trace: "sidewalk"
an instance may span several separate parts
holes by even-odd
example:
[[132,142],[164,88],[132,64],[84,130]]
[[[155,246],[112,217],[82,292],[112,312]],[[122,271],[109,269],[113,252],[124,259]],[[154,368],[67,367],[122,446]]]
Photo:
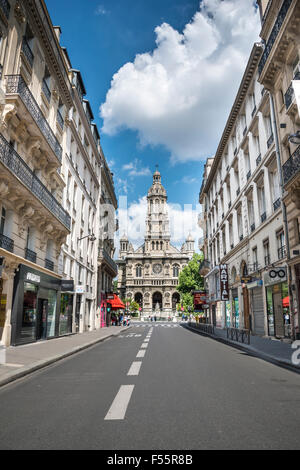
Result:
[[[89,332],[85,332],[40,342],[13,347],[12,346],[1,351],[0,362],[0,387],[24,376],[78,352],[111,337],[117,336],[131,327],[126,327],[112,326],[107,328],[103,328]],[[4,356],[5,353],[5,363],[2,363]]]
[[[190,328],[199,333],[213,338],[226,344],[228,344],[245,351],[249,352],[249,353],[276,364],[282,366],[292,369],[300,373],[300,367],[292,363],[292,356],[296,349],[291,348],[291,344],[277,340],[251,335],[250,341],[250,345],[244,343],[233,341],[227,338],[227,329],[214,328],[215,335],[209,335],[196,328],[196,324],[194,321],[191,327],[186,323],[186,328]],[[298,357],[300,357],[300,353],[299,351]]]

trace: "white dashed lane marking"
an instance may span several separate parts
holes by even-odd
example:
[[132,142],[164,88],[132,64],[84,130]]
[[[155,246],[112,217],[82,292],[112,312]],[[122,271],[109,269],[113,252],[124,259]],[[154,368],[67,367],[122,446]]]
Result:
[[148,346],[148,342],[147,344],[146,342],[142,344],[141,347],[142,348],[147,348]]
[[119,390],[107,414],[104,419],[107,420],[123,420],[125,416],[128,405],[135,385],[122,385]]
[[145,352],[145,350],[140,350],[137,354],[136,356],[137,358],[142,357],[146,356],[145,355],[146,350]]
[[142,363],[141,361],[135,361],[137,362],[133,362],[129,370],[127,375],[130,376],[135,376],[139,375],[140,370]]

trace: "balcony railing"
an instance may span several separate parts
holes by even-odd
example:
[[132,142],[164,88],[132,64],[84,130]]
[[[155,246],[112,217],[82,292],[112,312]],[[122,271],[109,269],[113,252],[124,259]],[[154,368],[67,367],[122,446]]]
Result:
[[266,255],[268,256],[265,256],[264,260],[265,262],[265,266],[267,266],[271,264],[270,257],[270,255]]
[[10,10],[10,5],[8,1],[6,0],[0,0],[0,8],[2,9],[4,14],[7,19],[9,18]]
[[284,0],[284,1],[278,15],[275,23],[268,40],[263,54],[259,64],[258,66],[259,74],[261,74],[264,67],[272,49],[274,43],[280,31],[282,25],[287,14],[289,8],[292,2],[292,0]]
[[268,149],[270,148],[274,141],[274,137],[273,132],[268,139],[267,141],[267,145]]
[[109,254],[105,249],[99,249],[99,257],[104,259],[115,273],[117,273],[118,272],[118,268],[116,263],[113,260]]
[[262,159],[261,154],[259,154],[259,155],[256,159],[256,165],[258,166],[260,163]]
[[42,90],[48,101],[50,104],[51,96],[51,92],[46,81],[45,82],[45,78],[42,83]]
[[27,37],[23,37],[22,48],[22,50],[27,60],[31,67],[33,66],[34,56],[34,55],[30,47],[26,38]]
[[2,248],[12,253],[13,253],[14,249],[14,241],[6,236],[2,234],[0,234],[0,248]]
[[49,270],[54,271],[54,262],[50,260],[46,259],[45,260],[45,268]]
[[281,198],[278,198],[273,204],[274,211],[276,211],[281,205]]
[[278,258],[279,260],[284,258],[286,255],[286,246],[284,246],[286,245],[282,246],[279,248],[278,249]]
[[23,102],[29,111],[56,156],[61,162],[62,158],[62,148],[59,143],[39,107],[37,103],[21,75],[7,75],[7,93],[13,94],[15,93],[19,94]]
[[292,155],[283,165],[283,176],[284,184],[288,184],[286,183],[297,174],[300,170],[300,144]]
[[264,212],[261,216],[261,222],[263,223],[266,219],[267,215],[266,217],[266,212]]
[[22,183],[41,201],[54,216],[58,218],[63,225],[68,229],[70,228],[71,219],[69,215],[57,201],[54,197],[37,177],[23,160],[13,148],[6,140],[3,135],[0,134],[0,160],[15,176],[19,178]]
[[[294,90],[293,83],[291,83],[287,91],[284,96],[284,99],[286,108],[287,110],[290,106],[294,98]],[[300,72],[298,71],[295,75],[293,80],[300,80]]]
[[36,263],[37,254],[28,248],[25,248],[25,258],[30,261],[34,263]]

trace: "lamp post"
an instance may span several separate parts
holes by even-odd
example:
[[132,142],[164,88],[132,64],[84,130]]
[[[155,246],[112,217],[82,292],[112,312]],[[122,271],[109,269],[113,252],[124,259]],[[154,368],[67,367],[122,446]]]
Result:
[[292,134],[288,137],[289,142],[293,144],[298,145],[300,144],[300,130],[296,131],[296,133]]
[[93,242],[94,240],[95,242],[96,238],[94,234],[90,234],[90,235],[85,236],[81,238],[77,238],[77,240],[78,242],[86,238],[90,238],[88,239]]

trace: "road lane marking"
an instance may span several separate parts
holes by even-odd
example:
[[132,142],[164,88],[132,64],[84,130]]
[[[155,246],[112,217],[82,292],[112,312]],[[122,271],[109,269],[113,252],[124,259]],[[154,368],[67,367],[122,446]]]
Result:
[[137,353],[136,357],[144,357],[145,355],[146,350],[145,352],[145,350],[141,350]]
[[142,344],[141,347],[142,348],[147,348],[148,346],[148,342],[147,344],[146,342]]
[[142,363],[141,361],[136,361],[134,362],[133,362],[127,374],[129,376],[135,376],[139,375],[140,370]]
[[104,420],[123,420],[125,416],[128,405],[135,385],[122,385],[119,390],[106,416],[105,416]]
[[144,342],[149,342],[150,340],[150,338],[146,338],[145,337]]

